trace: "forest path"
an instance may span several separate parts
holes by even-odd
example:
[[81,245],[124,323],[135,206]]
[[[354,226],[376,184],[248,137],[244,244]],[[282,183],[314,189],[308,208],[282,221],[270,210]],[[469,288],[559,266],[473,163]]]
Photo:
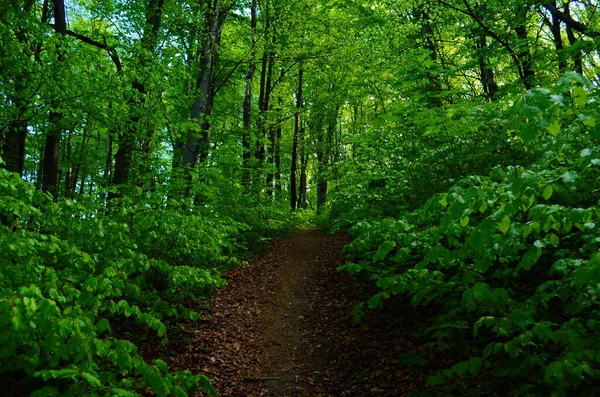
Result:
[[395,321],[382,320],[381,314],[367,317],[360,325],[354,325],[352,311],[353,305],[370,296],[344,272],[337,272],[336,268],[345,262],[341,254],[342,247],[349,242],[348,237],[340,234],[328,235],[316,229],[298,230],[292,238],[275,241],[271,252],[260,256],[249,264],[227,272],[228,285],[217,292],[210,312],[211,320],[204,323],[191,333],[186,352],[181,352],[177,360],[173,360],[172,369],[188,369],[206,374],[222,396],[403,396],[423,383],[423,374],[405,365],[398,358],[416,347],[409,336],[415,315],[405,301],[400,307],[400,315],[389,316]]

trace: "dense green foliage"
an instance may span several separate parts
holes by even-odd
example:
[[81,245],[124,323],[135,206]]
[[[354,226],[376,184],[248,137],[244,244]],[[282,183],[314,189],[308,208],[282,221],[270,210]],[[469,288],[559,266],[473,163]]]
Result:
[[[422,203],[419,187],[407,181],[410,170],[399,168],[382,171],[386,156],[393,156],[398,148],[391,148],[371,162],[382,162],[357,174],[347,173],[343,180],[355,188],[344,188],[331,206],[338,227],[348,229],[355,239],[346,249],[352,261],[342,268],[353,274],[366,273],[381,291],[355,310],[359,319],[365,307],[377,308],[393,295],[408,294],[413,305],[432,308],[438,314],[422,333],[438,351],[454,351],[461,360],[429,379],[429,386],[444,386],[449,394],[464,393],[474,386],[496,395],[591,395],[600,376],[599,350],[600,320],[597,309],[600,280],[600,132],[599,89],[577,74],[569,74],[550,89],[534,89],[521,96],[503,111],[500,103],[491,110],[485,107],[469,109],[460,104],[446,107],[447,122],[457,130],[450,133],[465,151],[473,154],[460,163],[462,167],[478,171],[458,180],[435,166],[432,152],[420,153],[414,171],[428,186],[429,192],[438,191],[412,211],[407,209],[409,202]],[[469,130],[487,125],[491,134],[504,133],[502,140],[489,140],[485,133],[467,137],[459,131],[467,125]]]
[[429,379],[432,392],[464,395],[472,385],[495,395],[589,394],[600,376],[598,303],[600,224],[600,93],[598,89],[600,17],[596,3],[584,1],[360,0],[132,0],[18,0],[0,2],[0,355],[0,386],[15,394],[52,395],[193,395],[199,389],[214,395],[209,379],[202,374],[170,373],[164,360],[143,360],[134,334],[150,335],[166,344],[177,322],[201,320],[197,305],[223,284],[221,270],[239,265],[305,220],[307,212],[292,213],[287,209],[317,209],[318,222],[353,234],[346,271],[369,277],[380,291],[357,309],[357,317],[395,295],[406,295],[427,313],[437,313],[422,334],[431,348],[454,353],[457,361]]
[[[114,335],[110,326],[130,317],[143,329],[151,330],[166,343],[169,323],[176,319],[199,320],[201,315],[188,306],[225,283],[217,269],[238,264],[249,243],[256,244],[256,237],[248,230],[257,230],[262,234],[288,233],[293,225],[284,211],[278,219],[275,208],[263,207],[250,218],[254,223],[250,224],[226,216],[207,213],[184,216],[178,208],[171,208],[149,196],[107,214],[93,203],[83,203],[67,200],[55,203],[46,195],[7,171],[0,169],[0,216],[7,220],[0,233],[0,249],[3,253],[3,267],[0,276],[0,370],[6,383],[14,382],[21,393],[36,391],[34,395],[128,395],[149,386],[156,395],[192,395],[199,384],[208,395],[214,392],[207,377],[188,373],[169,373],[165,362],[158,360],[147,363],[141,358],[135,345]],[[267,212],[269,216],[268,223],[262,220]]]

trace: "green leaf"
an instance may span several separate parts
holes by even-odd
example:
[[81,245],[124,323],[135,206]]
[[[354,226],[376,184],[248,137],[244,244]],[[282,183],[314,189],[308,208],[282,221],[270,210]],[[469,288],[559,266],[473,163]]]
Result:
[[469,217],[465,217],[460,220],[460,224],[462,227],[466,227],[469,223],[470,218]]
[[553,189],[552,185],[548,185],[544,188],[543,193],[543,198],[546,200],[550,199],[553,193]]
[[463,361],[457,364],[452,368],[455,373],[459,376],[463,376],[468,372],[469,368],[469,362],[467,361]]
[[505,215],[502,219],[497,225],[498,229],[499,230],[504,234],[506,234],[508,232],[511,222],[510,217],[507,215]]
[[483,273],[487,272],[491,265],[491,260],[490,262],[489,258],[480,258],[482,259],[478,259],[475,263],[475,267],[479,272]]
[[573,100],[577,105],[582,106],[586,104],[588,99],[588,95],[584,88],[580,86],[574,88],[572,92],[572,96]]
[[554,120],[549,126],[548,128],[548,132],[553,136],[557,136],[559,134],[561,126],[560,127],[560,123],[558,120]]
[[109,330],[110,332],[110,324],[108,320],[106,319],[103,319],[99,320],[96,326],[97,333],[98,332],[102,332],[106,330]]
[[83,372],[79,375],[85,379],[92,385],[94,386],[101,387],[102,385],[101,381],[95,376],[89,373]]
[[390,251],[396,246],[396,242],[388,240],[381,244],[378,250],[373,259],[375,261],[379,261],[385,259],[385,258]]
[[426,385],[429,386],[433,387],[442,385],[443,383],[444,385],[444,380],[443,376],[441,372],[436,373],[438,374],[429,377]]

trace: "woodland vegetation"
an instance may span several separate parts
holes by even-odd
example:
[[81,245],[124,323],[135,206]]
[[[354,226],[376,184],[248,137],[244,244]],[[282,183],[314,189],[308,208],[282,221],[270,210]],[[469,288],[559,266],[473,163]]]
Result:
[[112,396],[216,394],[206,375],[170,371],[164,361],[145,362],[134,343],[113,332],[114,325],[131,318],[166,342],[174,323],[201,319],[197,304],[225,283],[219,272],[242,263],[267,246],[269,239],[290,233],[312,209],[315,224],[350,233],[354,240],[345,250],[350,262],[342,269],[372,281],[378,292],[355,310],[357,319],[395,295],[411,296],[412,304],[432,313],[431,322],[422,328],[423,339],[437,350],[456,355],[456,364],[428,379],[433,395],[592,395],[600,377],[600,89],[600,15],[596,1],[350,0],[70,0],[0,1],[0,387],[35,396]]

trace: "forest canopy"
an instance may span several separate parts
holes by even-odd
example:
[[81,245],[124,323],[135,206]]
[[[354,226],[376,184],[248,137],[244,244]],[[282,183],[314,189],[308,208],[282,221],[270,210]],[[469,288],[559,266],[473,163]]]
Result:
[[440,393],[463,393],[478,385],[496,395],[590,395],[600,376],[598,289],[600,282],[600,14],[595,1],[350,0],[15,0],[0,3],[0,385],[21,396],[135,395],[145,389],[157,395],[215,394],[206,375],[170,371],[163,360],[144,361],[135,343],[112,329],[129,319],[166,343],[172,323],[202,318],[194,304],[225,284],[220,271],[242,264],[277,236],[288,234],[299,224],[305,210],[314,210],[316,224],[350,233],[354,240],[345,250],[350,262],[342,269],[370,280],[376,289],[371,299],[356,309],[357,318],[397,295],[410,296],[412,304],[434,314],[422,334],[437,352],[459,351],[454,364],[430,377],[428,387]]

